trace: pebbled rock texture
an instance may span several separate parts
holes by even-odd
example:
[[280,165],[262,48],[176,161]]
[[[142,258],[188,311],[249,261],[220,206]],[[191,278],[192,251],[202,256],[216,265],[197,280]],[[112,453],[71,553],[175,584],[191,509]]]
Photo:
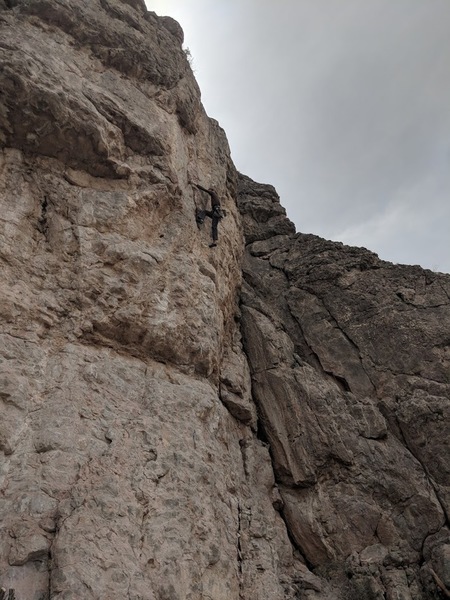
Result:
[[[438,599],[450,594],[449,478],[450,277],[380,261],[373,253],[296,233],[273,187],[256,183],[235,171],[223,129],[206,115],[183,46],[183,32],[177,22],[147,11],[141,0],[0,0],[0,260],[2,273],[0,315],[0,595],[21,600],[201,600],[277,600]],[[211,249],[210,219],[197,226],[195,210],[209,208],[209,198],[189,182],[215,187],[227,215],[219,224],[219,245]]]

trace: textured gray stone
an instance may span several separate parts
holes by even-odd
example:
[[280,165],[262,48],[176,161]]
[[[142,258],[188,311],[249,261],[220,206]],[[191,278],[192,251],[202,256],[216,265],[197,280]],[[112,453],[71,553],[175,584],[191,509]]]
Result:
[[[199,90],[182,47],[183,31],[174,20],[146,11],[143,0],[12,0],[0,3],[0,260],[2,272],[0,311],[0,587],[20,600],[55,599],[212,600],[362,600],[372,598],[426,600],[446,593],[449,583],[449,310],[450,278],[414,267],[390,266],[370,252],[296,233],[273,187],[256,183],[235,171],[224,132],[202,109]],[[219,247],[209,249],[210,225],[196,226],[195,212],[207,201],[189,182],[216,187],[227,215],[219,225]]]
[[[268,238],[267,224],[274,197],[273,188],[253,185],[244,177],[239,205],[243,212],[247,247],[242,298],[244,344],[251,367],[254,397],[260,416],[260,425],[271,447],[276,480],[280,487],[283,514],[294,543],[318,573],[326,573],[332,563],[338,567],[333,577],[342,594],[357,598],[428,598],[437,593],[436,582],[420,574],[423,559],[446,582],[446,544],[435,540],[432,554],[423,553],[427,540],[448,523],[450,390],[448,351],[450,323],[449,277],[414,267],[390,265],[365,249],[351,248],[310,235],[276,235]],[[339,580],[339,563],[351,578],[346,586]]]

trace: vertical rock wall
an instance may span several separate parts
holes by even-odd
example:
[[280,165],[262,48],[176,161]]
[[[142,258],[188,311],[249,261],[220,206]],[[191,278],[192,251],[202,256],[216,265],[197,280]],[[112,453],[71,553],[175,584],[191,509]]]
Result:
[[[175,21],[146,12],[143,2],[103,0],[37,0],[0,3],[0,111],[1,285],[0,400],[2,416],[0,426],[0,587],[15,590],[17,600],[127,598],[132,599],[257,598],[282,597],[296,560],[282,519],[272,506],[274,482],[268,448],[255,438],[256,411],[250,397],[250,380],[237,322],[243,239],[235,198],[236,175],[224,133],[203,111],[197,86],[181,46],[183,32]],[[210,248],[210,225],[196,226],[195,209],[208,207],[209,198],[189,185],[190,180],[216,188],[228,217],[220,224],[219,248]]]
[[[176,21],[147,12],[142,0],[0,0],[0,260],[2,272],[0,315],[0,587],[14,591],[17,600],[128,598],[132,600],[295,600],[439,598],[450,586],[448,521],[449,277],[381,262],[371,253],[295,233],[273,189],[236,174],[224,132],[203,110],[198,89],[182,47],[183,33]],[[210,222],[197,226],[194,212],[210,203],[189,181],[216,188],[228,216],[219,223],[219,246],[210,249]]]

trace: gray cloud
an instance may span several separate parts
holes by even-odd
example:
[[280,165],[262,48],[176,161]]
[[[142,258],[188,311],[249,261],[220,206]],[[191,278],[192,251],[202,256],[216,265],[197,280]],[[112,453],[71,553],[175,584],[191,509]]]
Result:
[[190,0],[147,0],[148,7],[160,14],[170,14],[180,21],[194,59],[194,66],[207,112],[219,121],[226,131],[237,168],[257,180],[275,185],[289,214],[299,230],[369,248],[388,261],[420,264],[429,268],[450,272],[450,200],[450,3],[445,0],[285,0],[275,3],[265,0]]

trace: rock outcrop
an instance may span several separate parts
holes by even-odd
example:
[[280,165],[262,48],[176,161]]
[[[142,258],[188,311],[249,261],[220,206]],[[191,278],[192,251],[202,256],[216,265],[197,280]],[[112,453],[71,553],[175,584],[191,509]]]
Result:
[[351,248],[310,235],[288,233],[289,221],[273,223],[271,207],[278,202],[274,189],[240,177],[239,204],[248,233],[242,297],[244,344],[251,368],[253,396],[260,418],[261,435],[268,441],[282,501],[282,512],[293,542],[316,573],[350,582],[343,586],[357,598],[433,598],[436,585],[433,573],[449,586],[447,567],[443,567],[449,548],[449,425],[450,421],[449,320],[450,277],[414,267],[391,265],[365,249]]
[[[182,44],[183,32],[174,20],[147,11],[142,0],[0,0],[0,260],[2,269],[0,351],[0,595],[25,600],[127,598],[131,600],[261,600],[436,599],[450,595],[450,547],[449,520],[450,276],[382,262],[373,253],[296,233],[272,187],[256,183],[235,171],[223,129],[206,115]],[[194,215],[210,201],[191,181],[216,188],[227,216],[219,223],[219,246],[210,249],[210,223],[198,226]]]

